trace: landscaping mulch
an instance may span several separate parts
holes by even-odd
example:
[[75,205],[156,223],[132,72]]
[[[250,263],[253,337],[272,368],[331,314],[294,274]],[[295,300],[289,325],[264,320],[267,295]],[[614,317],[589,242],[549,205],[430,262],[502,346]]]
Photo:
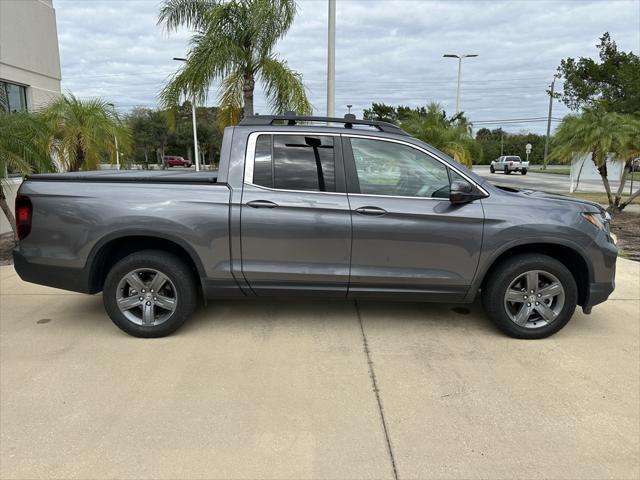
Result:
[[640,213],[628,211],[624,211],[619,213],[614,214],[611,223],[611,232],[616,235],[618,240],[618,246],[622,251],[622,256],[631,260],[640,261]]
[[13,232],[6,233],[0,234],[0,265],[9,265],[13,263],[12,252],[15,244],[14,239]]

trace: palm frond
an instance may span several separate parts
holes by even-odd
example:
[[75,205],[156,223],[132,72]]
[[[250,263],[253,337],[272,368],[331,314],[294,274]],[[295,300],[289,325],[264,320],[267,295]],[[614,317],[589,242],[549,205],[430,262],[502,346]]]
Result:
[[10,113],[6,112],[0,112],[0,171],[3,176],[5,170],[17,171],[24,175],[35,172],[45,172],[54,170],[54,166],[48,146],[49,131],[46,124],[33,114],[25,112]]
[[216,6],[219,2],[215,0],[166,0],[161,6],[157,24],[163,24],[166,31],[174,31],[183,26],[195,30],[202,30],[206,24],[206,13],[211,7]]
[[311,113],[311,105],[307,98],[305,88],[302,79],[302,75],[290,69],[286,61],[278,59],[274,56],[270,56],[262,59],[260,63],[260,76],[265,88],[265,92],[271,106],[273,113],[283,113],[287,111],[294,111],[299,114],[303,115],[307,115]]

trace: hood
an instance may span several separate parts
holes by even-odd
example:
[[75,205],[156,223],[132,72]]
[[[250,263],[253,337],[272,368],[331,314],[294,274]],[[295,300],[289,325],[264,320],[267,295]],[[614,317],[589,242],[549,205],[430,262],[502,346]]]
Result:
[[587,211],[604,213],[605,209],[598,203],[587,200],[580,199],[561,194],[556,194],[533,190],[519,189],[509,187],[499,186],[500,190],[517,194],[521,196],[531,197],[537,199],[544,199],[552,201],[571,204],[575,206],[582,206],[583,211]]

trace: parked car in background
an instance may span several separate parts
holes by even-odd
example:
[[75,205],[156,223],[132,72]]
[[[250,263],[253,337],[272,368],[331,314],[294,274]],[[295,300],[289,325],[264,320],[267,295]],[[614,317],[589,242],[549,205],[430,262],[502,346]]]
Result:
[[490,167],[490,172],[494,173],[497,171],[501,171],[505,174],[510,174],[515,171],[515,173],[519,171],[522,175],[526,175],[529,167],[529,161],[524,161],[518,156],[501,156],[497,159],[492,161]]
[[164,164],[168,167],[174,167],[178,166],[187,167],[191,167],[192,163],[191,161],[180,156],[164,156],[163,158]]
[[609,230],[609,216],[599,204],[572,198],[494,186],[442,152],[386,122],[284,115],[245,117],[238,126],[225,128],[218,171],[176,173],[164,171],[103,171],[29,175],[20,188],[16,200],[17,232],[20,240],[14,252],[15,267],[22,280],[85,293],[103,292],[103,304],[114,323],[127,333],[145,338],[168,335],[183,324],[202,299],[311,296],[350,299],[384,299],[468,303],[481,294],[488,316],[506,333],[517,338],[542,338],[557,332],[571,319],[577,304],[587,313],[613,292],[617,249]]

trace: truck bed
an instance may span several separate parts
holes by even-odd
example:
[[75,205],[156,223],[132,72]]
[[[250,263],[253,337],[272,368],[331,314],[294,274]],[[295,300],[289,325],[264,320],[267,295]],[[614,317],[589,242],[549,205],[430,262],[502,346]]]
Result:
[[194,172],[177,173],[173,171],[163,170],[101,170],[93,171],[35,174],[27,176],[27,179],[31,181],[54,181],[77,182],[138,182],[161,183],[217,183],[218,175],[218,171]]

